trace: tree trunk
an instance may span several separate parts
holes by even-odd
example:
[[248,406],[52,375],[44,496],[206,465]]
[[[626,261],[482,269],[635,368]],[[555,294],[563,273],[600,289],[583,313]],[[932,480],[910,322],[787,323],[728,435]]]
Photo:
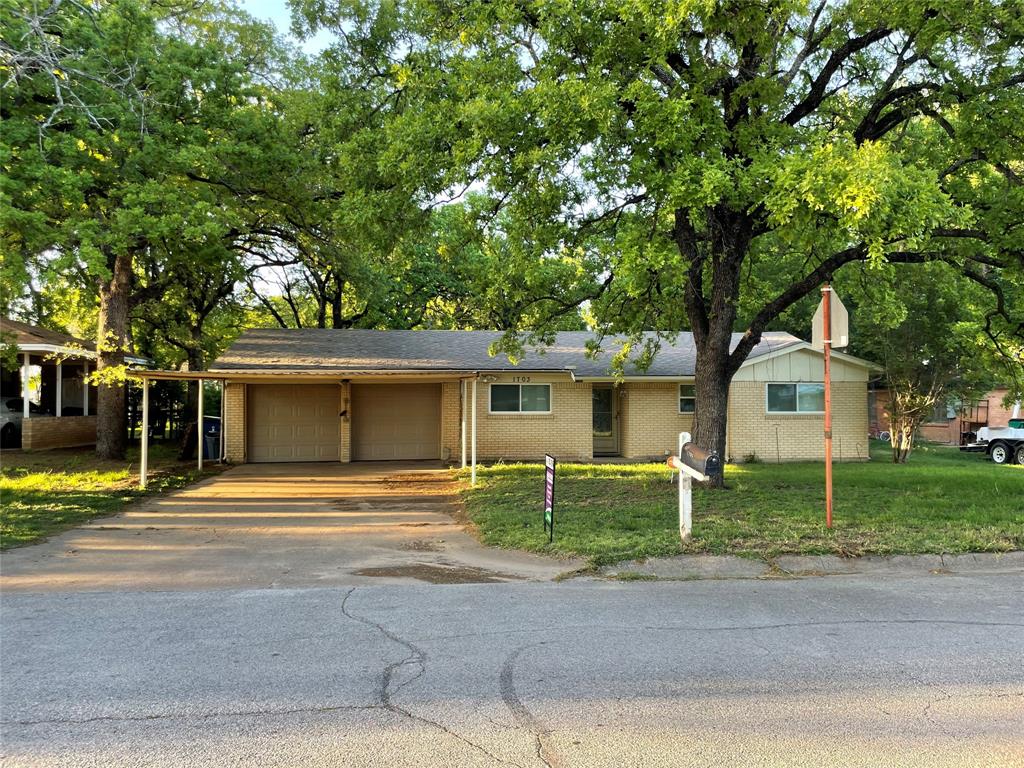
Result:
[[[726,358],[715,349],[698,349],[695,377],[695,407],[693,441],[699,446],[718,452],[724,463],[727,453],[728,396],[731,378],[724,364]],[[724,483],[722,478],[718,478],[710,484],[716,487],[723,487]]]
[[[695,381],[695,409],[693,439],[701,447],[718,452],[724,464],[727,456],[728,396],[732,378],[739,364],[730,358],[733,328],[736,318],[741,278],[741,267],[750,244],[751,226],[745,215],[716,207],[706,212],[709,232],[705,257],[710,261],[712,282],[710,300],[704,294],[704,263],[695,233],[685,214],[677,217],[676,239],[682,254],[691,263],[685,297],[687,313],[693,331],[696,350]],[[719,476],[709,484],[715,487],[724,487],[724,477]]]
[[111,278],[100,285],[100,302],[97,339],[98,351],[97,376],[98,380],[96,454],[101,459],[124,460],[127,447],[126,383],[122,374],[127,341],[128,316],[132,270],[132,257],[127,254],[120,254],[113,260]]

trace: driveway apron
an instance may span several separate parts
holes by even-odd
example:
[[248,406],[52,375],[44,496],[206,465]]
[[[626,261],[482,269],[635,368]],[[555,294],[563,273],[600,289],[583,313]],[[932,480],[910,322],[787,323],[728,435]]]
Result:
[[3,555],[1,584],[4,591],[129,590],[187,590],[208,588],[325,586],[410,581],[447,583],[550,579],[580,564],[484,548],[458,522],[458,480],[437,462],[369,462],[349,463],[244,464],[167,495],[149,499],[114,517],[99,519],[34,546],[13,550]]

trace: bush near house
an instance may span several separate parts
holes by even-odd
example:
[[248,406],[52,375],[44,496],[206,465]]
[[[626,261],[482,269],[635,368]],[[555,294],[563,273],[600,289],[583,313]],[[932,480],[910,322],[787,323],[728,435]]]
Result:
[[[146,492],[138,490],[138,449],[130,449],[127,461],[99,460],[91,448],[58,450],[39,452],[4,451],[0,455],[0,550],[31,543],[98,517],[116,514],[134,499],[189,484],[200,476],[194,462],[176,461],[177,445],[155,445],[150,448],[150,478]],[[209,466],[203,473],[219,471],[217,466]]]
[[954,448],[923,444],[907,465],[892,465],[887,442],[872,445],[872,462],[836,464],[834,529],[824,526],[822,463],[728,465],[725,491],[695,489],[693,539],[683,545],[679,540],[677,498],[669,469],[662,464],[561,464],[557,477],[555,542],[549,545],[542,529],[542,467],[538,464],[513,464],[479,468],[479,487],[464,491],[466,513],[485,544],[551,554],[587,556],[596,564],[683,553],[733,554],[767,558],[786,553],[856,556],[870,554],[992,552],[1024,549],[1024,466],[995,466],[976,455],[961,454]]

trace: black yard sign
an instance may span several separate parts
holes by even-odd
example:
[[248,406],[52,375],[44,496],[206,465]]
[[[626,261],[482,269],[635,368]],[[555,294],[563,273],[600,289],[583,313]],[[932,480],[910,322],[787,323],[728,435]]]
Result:
[[544,497],[544,529],[549,535],[549,543],[553,541],[554,507],[554,497],[556,464],[556,460],[553,456],[545,455],[545,474]]

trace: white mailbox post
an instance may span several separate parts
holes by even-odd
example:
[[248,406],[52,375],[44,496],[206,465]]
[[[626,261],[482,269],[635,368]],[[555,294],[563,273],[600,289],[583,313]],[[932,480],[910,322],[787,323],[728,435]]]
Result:
[[703,482],[708,481],[712,477],[692,465],[698,462],[705,471],[721,472],[721,465],[717,453],[704,451],[692,445],[690,433],[680,432],[677,455],[669,457],[667,465],[678,471],[679,525],[681,539],[685,540],[690,537],[692,530],[692,480]]

